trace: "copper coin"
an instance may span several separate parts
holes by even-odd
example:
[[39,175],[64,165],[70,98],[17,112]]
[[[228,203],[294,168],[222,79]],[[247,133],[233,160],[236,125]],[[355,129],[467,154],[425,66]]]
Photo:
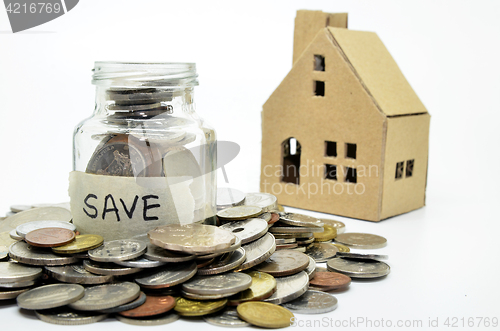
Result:
[[69,229],[61,228],[42,228],[30,232],[26,234],[25,241],[29,244],[33,246],[42,247],[56,247],[64,245],[72,241],[75,237],[75,233]]
[[268,222],[268,224],[273,224],[277,222],[280,218],[279,214],[274,212],[271,212],[271,218]]
[[170,296],[159,296],[147,295],[145,303],[138,307],[127,311],[119,312],[120,315],[127,317],[144,317],[153,316],[165,313],[169,311],[174,307],[176,302],[174,297]]
[[321,271],[316,273],[315,277],[310,280],[310,284],[315,286],[322,287],[327,287],[331,290],[347,287],[351,282],[351,278],[348,276],[339,273],[326,271],[328,272]]
[[275,277],[279,277],[291,275],[295,274],[307,268],[310,262],[309,257],[303,253],[292,250],[278,250],[274,253],[265,261],[259,264],[255,268],[256,270],[267,273]]
[[319,291],[326,292],[334,291],[338,292],[342,291],[347,290],[349,286],[339,287],[334,286],[330,287],[324,286],[319,286],[309,285],[309,290]]
[[287,244],[282,244],[276,245],[276,250],[287,249],[295,248],[299,246],[298,245],[297,243],[289,243]]

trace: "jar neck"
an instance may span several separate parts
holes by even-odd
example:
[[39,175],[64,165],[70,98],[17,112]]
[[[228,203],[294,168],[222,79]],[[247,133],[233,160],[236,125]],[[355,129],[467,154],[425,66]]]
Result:
[[157,115],[164,114],[173,114],[177,113],[192,114],[194,111],[194,90],[193,86],[172,88],[162,87],[130,88],[107,86],[96,86],[96,102],[94,116],[105,116],[141,119],[151,118]]

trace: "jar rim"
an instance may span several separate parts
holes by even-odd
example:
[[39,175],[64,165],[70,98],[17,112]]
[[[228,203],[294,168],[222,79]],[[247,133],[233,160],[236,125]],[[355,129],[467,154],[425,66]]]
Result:
[[96,61],[94,65],[92,80],[92,84],[102,86],[131,88],[152,87],[179,88],[197,86],[198,83],[195,63],[171,62],[130,62],[108,61]]

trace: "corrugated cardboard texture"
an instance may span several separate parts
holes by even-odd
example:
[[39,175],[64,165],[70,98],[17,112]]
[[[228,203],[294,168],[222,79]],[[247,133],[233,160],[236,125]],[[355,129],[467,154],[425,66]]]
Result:
[[[423,114],[421,115],[397,117],[388,119],[387,132],[387,142],[385,160],[385,167],[381,219],[410,211],[421,207],[425,205],[425,197],[428,157],[429,136],[430,114]],[[396,171],[396,166],[398,162],[404,162],[404,170],[401,179],[395,179]],[[411,177],[406,177],[407,160],[414,160],[413,172]]]
[[353,31],[345,29],[330,28],[332,34],[366,86],[371,94],[377,102],[383,112],[389,116],[398,115],[422,113],[428,112],[409,84],[394,60],[382,42],[375,33],[371,32]]
[[[385,135],[384,116],[376,107],[368,94],[338,49],[331,40],[331,33],[324,27],[297,61],[291,70],[263,107],[263,135],[261,175],[261,191],[276,195],[280,204],[374,221],[379,220],[380,182],[384,139]],[[291,137],[297,138],[302,148],[300,185],[281,182],[279,168],[282,164],[282,142]],[[337,181],[324,179],[324,164],[332,164],[338,167]],[[345,182],[344,173],[346,167],[356,168],[358,172],[357,184]],[[325,157],[325,141],[337,142],[337,157]],[[313,83],[316,79],[325,82],[325,93],[323,97],[313,95]],[[358,145],[356,159],[346,158],[345,143],[352,143]],[[325,71],[314,71],[314,55],[322,55],[325,59]]]
[[294,64],[317,34],[319,30],[328,26],[342,28],[347,28],[347,13],[334,13],[336,14],[325,13],[321,11],[298,10],[295,22],[294,39],[293,62]]

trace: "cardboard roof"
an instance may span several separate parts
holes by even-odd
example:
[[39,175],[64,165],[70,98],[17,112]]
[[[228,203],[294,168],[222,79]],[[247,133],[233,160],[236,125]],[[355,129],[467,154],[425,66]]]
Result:
[[336,42],[371,95],[381,111],[388,116],[392,116],[427,113],[426,109],[404,76],[396,63],[382,42],[375,33],[371,32],[355,31],[342,28],[327,27]]

